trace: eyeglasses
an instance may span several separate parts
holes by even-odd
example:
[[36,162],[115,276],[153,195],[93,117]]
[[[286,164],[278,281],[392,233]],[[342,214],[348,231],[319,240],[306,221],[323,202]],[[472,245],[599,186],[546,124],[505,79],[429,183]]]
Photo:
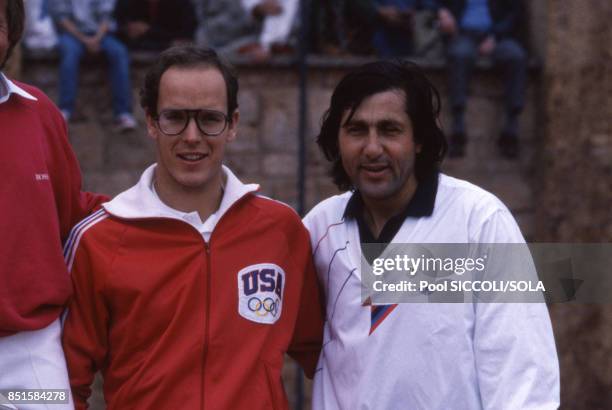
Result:
[[229,120],[226,114],[218,111],[202,109],[197,110],[181,109],[162,110],[155,119],[161,132],[169,136],[175,136],[181,134],[187,127],[192,117],[195,118],[196,124],[200,132],[208,136],[216,136],[221,134],[226,128]]

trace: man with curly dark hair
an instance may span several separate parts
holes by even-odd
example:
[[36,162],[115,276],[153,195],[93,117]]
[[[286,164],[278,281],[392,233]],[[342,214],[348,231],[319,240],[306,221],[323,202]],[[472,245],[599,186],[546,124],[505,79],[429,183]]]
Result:
[[367,244],[378,244],[380,252],[387,252],[387,244],[466,244],[525,243],[512,214],[495,196],[472,184],[440,173],[438,169],[448,147],[437,119],[440,108],[438,92],[416,65],[403,62],[374,62],[363,66],[344,77],[334,91],[317,142],[332,166],[331,173],[335,184],[346,193],[325,199],[303,219],[310,232],[316,269],[326,297],[326,323],[323,347],[314,381],[313,409],[524,409],[529,408],[556,409],[559,402],[559,372],[554,340],[546,306],[541,303],[425,303],[394,303],[378,300],[367,286],[368,265],[381,255]]

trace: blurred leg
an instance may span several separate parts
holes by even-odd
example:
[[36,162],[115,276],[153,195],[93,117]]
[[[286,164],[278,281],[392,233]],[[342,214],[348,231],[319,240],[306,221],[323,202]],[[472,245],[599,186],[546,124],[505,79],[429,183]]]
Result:
[[499,42],[493,54],[493,58],[496,64],[504,67],[505,78],[506,104],[508,110],[521,110],[524,103],[524,93],[526,78],[526,71],[527,59],[525,50],[515,41],[511,39],[504,39]]
[[525,51],[517,42],[511,39],[504,39],[499,42],[493,54],[493,58],[496,64],[502,67],[504,72],[506,108],[507,117],[504,132],[514,135],[518,134],[518,117],[524,105],[524,97],[526,78],[526,70],[527,60]]
[[465,134],[464,118],[463,120],[467,98],[470,76],[477,54],[477,46],[475,41],[471,38],[465,35],[460,34],[450,40],[447,48],[449,77],[449,94],[451,106],[453,113],[453,134]]
[[59,72],[59,108],[71,114],[74,109],[77,92],[80,61],[85,52],[85,47],[80,41],[70,34],[62,33],[59,37],[60,65]]
[[523,48],[515,41],[511,39],[504,39],[499,42],[493,54],[493,58],[496,64],[502,67],[504,72],[506,108],[506,121],[502,132],[498,141],[498,145],[502,156],[509,159],[513,159],[519,157],[518,128],[518,117],[524,105],[524,94],[526,78],[526,54]]
[[111,86],[113,97],[113,111],[115,116],[132,112],[132,94],[130,76],[130,64],[129,55],[126,46],[121,43],[118,39],[111,35],[106,35],[101,42],[101,48],[109,60],[110,66],[110,72]]

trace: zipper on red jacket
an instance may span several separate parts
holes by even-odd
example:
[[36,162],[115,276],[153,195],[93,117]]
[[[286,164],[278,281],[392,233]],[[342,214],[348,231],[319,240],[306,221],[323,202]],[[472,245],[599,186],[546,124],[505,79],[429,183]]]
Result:
[[[206,305],[205,332],[203,353],[202,366],[202,384],[201,405],[201,409],[203,410],[205,406],[204,404],[205,396],[205,370],[208,352],[210,333],[209,329],[210,319],[210,307],[211,303],[210,298],[212,270],[211,255],[211,241],[213,232],[208,242],[204,239],[204,245],[207,258],[207,276]],[[219,224],[229,212],[233,208],[239,203],[243,201],[248,195],[245,195],[232,204],[226,211],[224,215],[220,218],[216,225],[215,229],[218,229]]]
[[204,245],[207,258],[207,275],[206,280],[207,284],[206,293],[206,299],[205,328],[204,341],[202,365],[202,380],[201,409],[204,409],[205,405],[205,381],[206,377],[205,373],[209,342],[210,310],[210,296],[212,268],[211,259],[210,243],[205,241],[204,240]]
[[[210,299],[212,267],[211,259],[210,238],[208,242],[202,238],[207,256],[207,276],[206,305],[204,345],[202,358],[201,399],[201,404],[200,409],[204,410],[205,386],[205,368],[207,359],[210,334],[209,325],[210,327],[210,307],[211,303]],[[137,219],[141,220],[156,219],[172,219],[187,225],[198,233],[201,238],[201,233],[190,224],[183,220],[177,218],[157,217],[127,218],[123,218],[112,214],[115,218],[130,220]],[[249,197],[250,192],[249,192],[236,200],[226,211],[222,217],[218,221],[215,228],[217,230],[220,223],[232,209]]]

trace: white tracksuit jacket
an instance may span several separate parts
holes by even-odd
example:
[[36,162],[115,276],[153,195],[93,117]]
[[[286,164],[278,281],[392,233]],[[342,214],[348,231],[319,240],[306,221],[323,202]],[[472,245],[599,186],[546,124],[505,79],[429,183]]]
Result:
[[[370,306],[362,306],[360,271],[360,240],[357,222],[353,219],[344,220],[343,215],[351,193],[346,193],[322,201],[303,220],[310,232],[316,268],[325,292],[327,311],[323,350],[314,381],[313,410],[363,410],[370,409],[445,410],[451,409],[464,410],[491,409],[499,410],[556,409],[559,405],[559,367],[550,320],[546,306],[538,303],[445,303],[399,304],[370,335],[371,317]],[[433,214],[429,217],[407,218],[392,242],[405,243],[520,243],[524,240],[516,223],[509,211],[495,196],[467,182],[440,174]]]

